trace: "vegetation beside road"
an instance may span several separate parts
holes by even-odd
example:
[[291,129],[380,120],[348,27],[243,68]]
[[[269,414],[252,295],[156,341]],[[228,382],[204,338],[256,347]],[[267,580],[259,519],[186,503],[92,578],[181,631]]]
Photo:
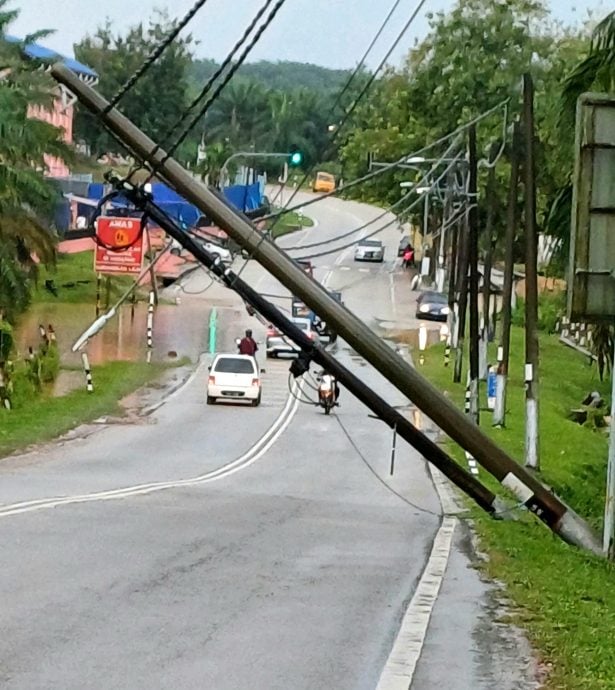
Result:
[[271,236],[275,239],[282,236],[301,229],[314,226],[313,220],[307,216],[291,211],[276,219],[271,224]]
[[[515,510],[516,522],[493,520],[477,509],[472,509],[476,529],[489,558],[485,566],[490,576],[505,583],[508,594],[516,605],[515,621],[526,629],[542,663],[551,671],[545,687],[549,690],[611,690],[615,688],[615,670],[613,644],[615,637],[615,602],[610,594],[615,579],[615,566],[563,543],[533,517]],[[590,367],[584,357],[559,343],[556,336],[542,335],[541,340],[540,390],[542,481],[597,529],[602,530],[605,488],[608,436],[602,431],[567,420],[568,411],[578,407],[589,391],[597,390],[608,400],[610,382],[600,382],[595,366]],[[481,428],[520,462],[524,456],[523,329],[514,327],[512,334],[507,429],[499,430],[491,427],[491,414],[483,411]],[[464,386],[452,383],[452,368],[443,367],[443,345],[436,345],[426,351],[423,372],[439,389],[444,391],[459,407],[463,406]],[[479,479],[501,495],[502,487],[481,468]],[[445,441],[447,448],[460,463],[465,465],[464,455],[455,444]],[[485,399],[483,385],[482,406]]]
[[139,362],[135,363],[120,361],[93,367],[92,372],[95,389],[94,393],[89,393],[83,388],[72,391],[63,396],[53,398],[49,391],[26,401],[11,411],[0,408],[0,457],[33,444],[51,440],[82,424],[89,422],[101,416],[121,413],[121,407],[118,400],[159,376],[170,367],[163,364]]

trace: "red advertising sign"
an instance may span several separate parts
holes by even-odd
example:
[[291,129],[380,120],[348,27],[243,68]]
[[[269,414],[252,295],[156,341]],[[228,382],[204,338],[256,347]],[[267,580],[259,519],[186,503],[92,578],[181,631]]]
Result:
[[141,220],[137,218],[129,218],[104,216],[97,219],[96,236],[103,246],[97,244],[95,252],[95,271],[99,273],[114,274],[138,274],[142,271],[143,253],[143,235],[139,236],[141,228]]

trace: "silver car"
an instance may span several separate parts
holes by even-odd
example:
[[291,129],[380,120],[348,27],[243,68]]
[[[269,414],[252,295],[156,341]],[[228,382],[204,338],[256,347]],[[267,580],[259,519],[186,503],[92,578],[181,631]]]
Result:
[[[269,326],[266,338],[266,355],[268,358],[277,357],[281,354],[289,354],[294,355],[299,353],[301,349],[295,342],[280,332],[273,326]],[[292,321],[297,326],[311,339],[315,341],[319,340],[318,334],[312,328],[310,319],[304,318],[293,318]]]
[[355,249],[354,256],[354,261],[363,261],[384,262],[384,248],[382,242],[379,240],[366,239],[359,242]]

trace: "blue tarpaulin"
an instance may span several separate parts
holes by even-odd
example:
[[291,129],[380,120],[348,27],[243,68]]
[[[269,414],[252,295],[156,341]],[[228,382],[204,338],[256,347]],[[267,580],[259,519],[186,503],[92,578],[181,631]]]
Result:
[[[202,215],[200,210],[186,201],[171,188],[161,183],[152,184],[152,192],[154,200],[161,208],[184,227],[194,226]],[[256,183],[251,185],[237,185],[229,187],[223,189],[223,194],[229,203],[236,209],[242,212],[248,212],[258,208],[263,204],[260,184]],[[91,183],[88,189],[88,198],[95,200],[101,199],[104,193],[104,185],[100,183]]]

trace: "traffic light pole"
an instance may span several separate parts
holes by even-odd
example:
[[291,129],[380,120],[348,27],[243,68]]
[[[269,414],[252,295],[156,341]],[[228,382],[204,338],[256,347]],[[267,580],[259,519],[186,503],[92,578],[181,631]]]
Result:
[[76,95],[83,104],[163,179],[188,201],[196,206],[222,228],[267,270],[325,321],[332,324],[340,337],[362,356],[500,482],[514,493],[522,504],[535,514],[564,540],[602,555],[602,544],[587,523],[563,503],[489,438],[452,403],[377,336],[356,316],[333,298],[325,288],[298,267],[296,263],[244,217],[232,209],[221,196],[194,178],[117,110],[109,107],[108,101],[81,81],[73,72],[62,64],[55,64],[51,71],[52,76]]

